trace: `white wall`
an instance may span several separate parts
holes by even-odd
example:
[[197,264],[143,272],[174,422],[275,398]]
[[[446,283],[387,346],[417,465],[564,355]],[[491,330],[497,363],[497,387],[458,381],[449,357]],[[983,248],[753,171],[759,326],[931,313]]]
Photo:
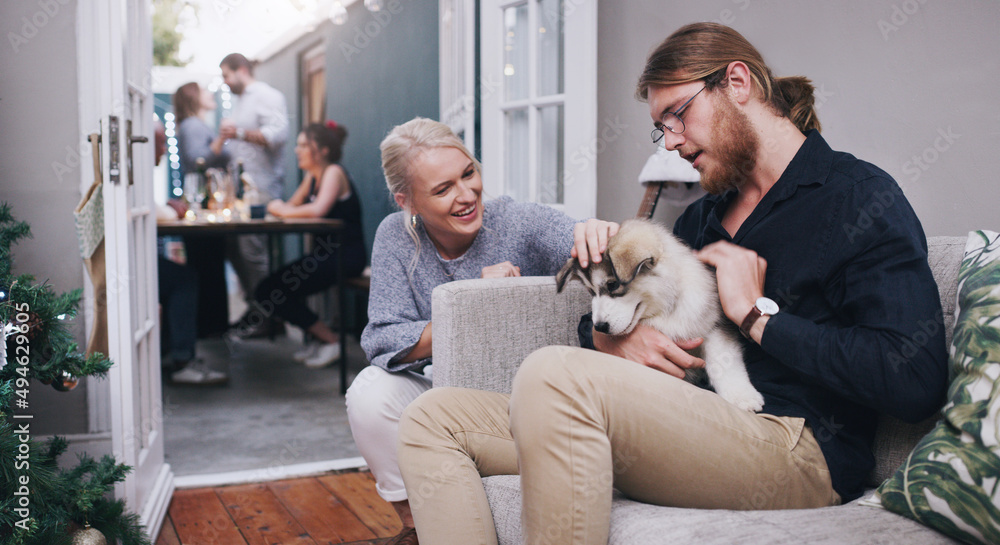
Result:
[[[646,105],[633,100],[634,86],[649,52],[678,27],[696,21],[718,21],[736,28],[756,46],[777,76],[805,75],[819,88],[818,110],[825,138],[835,150],[847,151],[886,170],[901,185],[929,235],[960,235],[972,229],[1000,229],[996,168],[1000,163],[1000,3],[993,1],[953,0],[855,0],[830,2],[790,0],[706,0],[698,2],[671,2],[652,0],[602,1],[599,6],[599,124],[624,128],[605,132],[608,138],[598,145],[598,216],[618,221],[634,215],[643,191],[634,180],[652,149],[648,136],[651,124]],[[670,223],[680,210],[664,206],[656,212],[658,218]]]
[[[91,166],[89,149],[81,155],[77,101],[76,1],[61,0],[50,2],[0,2],[0,17],[3,39],[0,43],[0,201],[10,202],[14,216],[30,224],[33,236],[13,247],[16,274],[28,273],[50,284],[57,293],[83,287],[84,275],[75,234],[72,213],[80,198],[80,168]],[[30,396],[33,437],[51,433],[68,434],[86,433],[88,428],[86,380],[72,391],[63,394],[37,382],[32,382]],[[81,346],[85,346],[82,307],[79,317],[71,326]]]

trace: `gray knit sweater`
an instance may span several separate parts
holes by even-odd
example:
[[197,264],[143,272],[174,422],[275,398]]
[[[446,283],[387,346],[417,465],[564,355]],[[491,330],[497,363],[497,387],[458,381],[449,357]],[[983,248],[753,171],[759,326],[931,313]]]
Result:
[[484,203],[483,225],[472,245],[462,257],[446,261],[438,253],[420,223],[417,228],[421,246],[418,261],[411,275],[409,269],[416,247],[405,229],[403,212],[394,213],[383,220],[376,233],[372,253],[372,275],[368,314],[369,322],[361,337],[361,344],[372,364],[393,371],[402,371],[429,363],[429,359],[408,363],[398,363],[418,341],[422,332],[431,318],[431,293],[436,286],[450,281],[480,278],[484,267],[508,261],[519,267],[522,276],[553,276],[569,257],[573,242],[573,226],[577,221],[562,213],[544,205],[516,202],[508,196]]

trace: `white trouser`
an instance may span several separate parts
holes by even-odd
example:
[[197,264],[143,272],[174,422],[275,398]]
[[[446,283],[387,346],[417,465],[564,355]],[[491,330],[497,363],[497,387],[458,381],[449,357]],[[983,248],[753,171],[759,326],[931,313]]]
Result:
[[361,371],[353,381],[346,394],[346,408],[354,441],[376,480],[376,491],[388,503],[407,500],[407,495],[398,465],[396,449],[399,419],[405,407],[432,386],[432,366],[427,366],[422,374],[414,372],[391,373],[379,367],[371,365]]
[[[226,236],[226,256],[235,271],[245,298],[248,303],[253,301],[256,286],[270,274],[268,235],[259,234]],[[269,202],[270,194],[265,193],[260,195],[262,202]]]

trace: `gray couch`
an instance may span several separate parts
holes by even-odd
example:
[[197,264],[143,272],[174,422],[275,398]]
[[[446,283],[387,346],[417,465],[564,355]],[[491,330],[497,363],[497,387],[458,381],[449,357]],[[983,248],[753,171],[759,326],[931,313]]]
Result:
[[[549,345],[578,345],[576,330],[579,317],[590,309],[590,296],[575,282],[561,294],[557,294],[552,276],[493,280],[458,281],[440,286],[433,293],[434,339],[434,386],[460,386],[508,393],[519,363],[535,349]],[[726,544],[798,543],[933,544],[958,543],[935,531],[894,513],[854,502],[841,506],[818,509],[771,511],[698,510],[655,506],[631,501],[617,494],[613,502],[609,544]],[[873,488],[892,474],[915,444],[933,426],[933,419],[914,426],[884,416],[879,424],[874,453],[878,462],[867,483]],[[951,340],[958,274],[966,237],[937,237],[929,240],[929,260],[940,290],[949,344]],[[522,544],[520,519],[521,501],[518,476],[497,476],[483,479],[501,544]]]

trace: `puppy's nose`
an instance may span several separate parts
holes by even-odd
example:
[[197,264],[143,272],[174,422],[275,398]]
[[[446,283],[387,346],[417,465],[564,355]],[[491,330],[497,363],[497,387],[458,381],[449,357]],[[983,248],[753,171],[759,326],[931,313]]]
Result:
[[608,322],[599,322],[594,325],[594,329],[599,332],[606,334],[608,333],[610,328]]

